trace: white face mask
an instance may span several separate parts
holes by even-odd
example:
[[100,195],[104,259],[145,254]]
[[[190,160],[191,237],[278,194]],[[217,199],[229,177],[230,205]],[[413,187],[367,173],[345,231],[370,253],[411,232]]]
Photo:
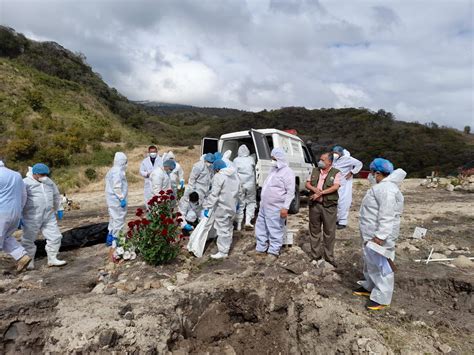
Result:
[[278,166],[278,162],[276,160],[272,160],[271,162],[271,166],[273,167],[277,167]]
[[319,162],[318,160],[317,166],[321,169],[325,169],[326,167],[325,161],[324,163],[321,159]]
[[337,160],[339,157],[340,156],[336,153],[334,153],[333,156],[333,160]]
[[156,158],[157,157],[157,153],[149,153],[150,158]]
[[368,179],[371,185],[375,185],[377,182],[375,177],[374,174],[372,174],[372,173],[368,175]]
[[39,178],[38,179],[39,182],[43,183],[47,181],[48,177],[44,176]]

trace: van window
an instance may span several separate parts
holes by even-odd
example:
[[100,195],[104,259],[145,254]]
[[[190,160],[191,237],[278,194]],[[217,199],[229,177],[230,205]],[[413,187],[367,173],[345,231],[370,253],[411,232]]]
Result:
[[302,146],[304,154],[305,163],[313,164],[312,163],[313,161],[311,157],[311,154],[306,146]]
[[228,139],[224,140],[222,145],[222,149],[221,152],[224,153],[228,150],[232,150],[232,156],[231,154],[230,160],[234,160],[238,155],[238,148],[243,144],[245,144],[250,151],[250,154],[255,154],[255,147],[252,138],[248,137],[249,138]]

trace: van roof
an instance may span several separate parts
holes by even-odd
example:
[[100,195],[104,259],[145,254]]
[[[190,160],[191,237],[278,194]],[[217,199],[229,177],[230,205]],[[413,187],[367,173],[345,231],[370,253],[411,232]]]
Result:
[[[275,129],[269,128],[271,129],[255,129],[255,131],[257,131],[261,133],[266,135],[268,134],[272,134],[276,133],[285,136],[289,138],[298,140],[302,142],[303,142],[302,139],[297,136],[281,130]],[[229,133],[225,134],[220,137],[220,139],[239,138],[246,137],[250,137],[249,130],[245,130],[247,131],[241,131]]]

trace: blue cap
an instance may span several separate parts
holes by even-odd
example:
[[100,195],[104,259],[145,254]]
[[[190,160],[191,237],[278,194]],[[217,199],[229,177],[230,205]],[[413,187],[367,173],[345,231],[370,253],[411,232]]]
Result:
[[338,145],[337,145],[332,148],[332,152],[338,153],[342,155],[344,150],[344,148]]
[[167,160],[163,163],[163,167],[167,167],[171,169],[172,170],[174,170],[176,168],[176,164],[175,161],[171,160]]
[[371,162],[370,166],[370,170],[387,174],[391,174],[393,172],[394,168],[393,164],[388,160],[386,159],[380,158],[376,158]]
[[214,156],[215,160],[222,160],[223,156],[224,155],[220,152],[216,152],[215,154],[214,152]]
[[48,166],[42,163],[38,163],[32,166],[32,173],[34,174],[49,175],[50,173]]
[[227,167],[226,163],[222,160],[219,159],[219,160],[214,161],[213,165],[213,169],[215,170],[219,170],[223,169]]
[[204,160],[210,163],[213,163],[215,160],[214,154],[210,153],[208,153],[204,156]]

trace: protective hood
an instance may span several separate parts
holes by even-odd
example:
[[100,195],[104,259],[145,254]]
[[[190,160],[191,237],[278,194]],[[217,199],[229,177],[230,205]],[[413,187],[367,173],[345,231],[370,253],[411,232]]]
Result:
[[405,178],[407,174],[403,169],[397,168],[399,169],[394,170],[391,174],[382,180],[381,183],[386,182],[391,182],[397,185],[398,187],[402,183]]
[[32,167],[29,166],[28,169],[26,176],[26,177],[34,179],[33,176]]
[[123,169],[126,167],[127,163],[127,159],[126,155],[122,152],[116,152],[114,158],[114,167],[118,167]]
[[222,159],[230,159],[231,155],[232,155],[232,151],[231,150],[227,150],[224,154]]
[[175,156],[173,152],[171,151],[169,151],[166,156],[166,160],[175,159]]
[[238,150],[238,156],[241,157],[248,157],[250,154],[250,152],[247,146],[245,145],[241,145]]
[[343,151],[343,156],[345,156],[350,157],[351,155],[349,151],[345,149]]
[[286,157],[284,151],[280,148],[274,148],[271,152],[271,156],[277,159],[277,169],[280,169],[284,167],[288,166],[288,161],[287,163]]

